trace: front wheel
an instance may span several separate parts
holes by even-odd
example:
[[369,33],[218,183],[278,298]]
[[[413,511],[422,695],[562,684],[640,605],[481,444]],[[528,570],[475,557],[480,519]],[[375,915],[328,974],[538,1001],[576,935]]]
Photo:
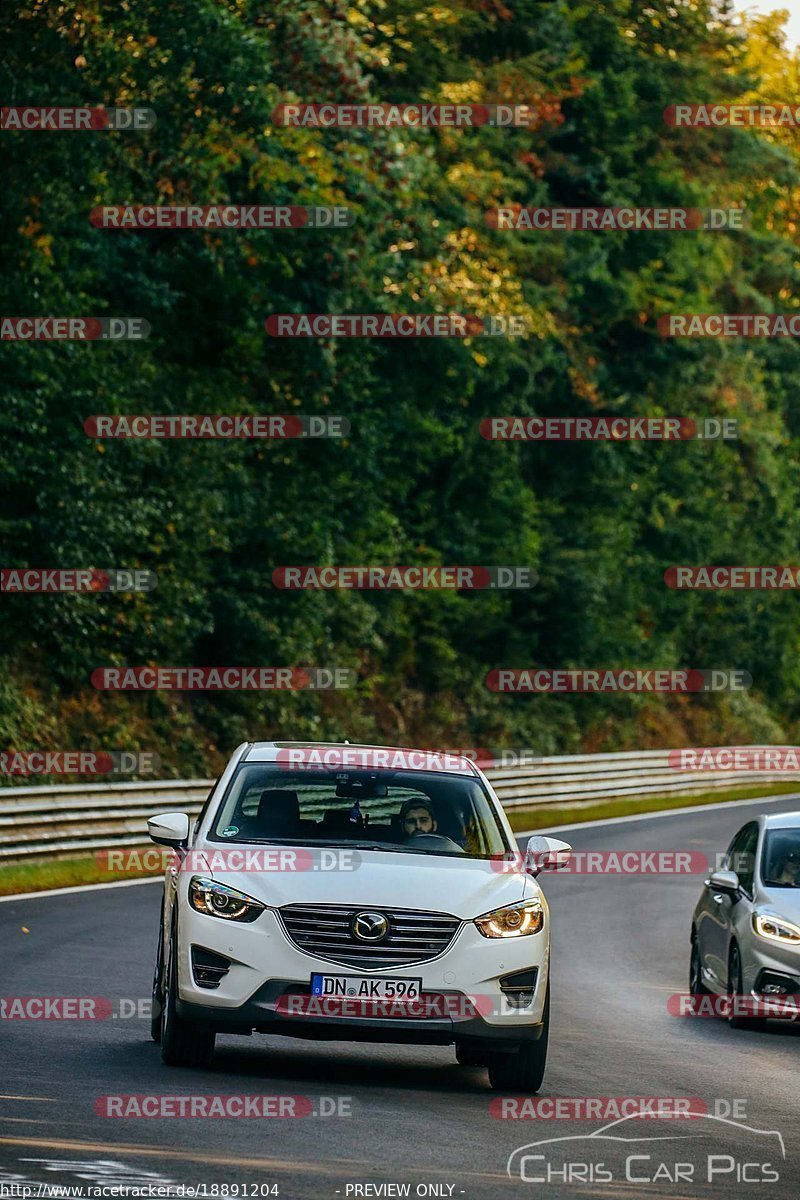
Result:
[[456,1059],[459,1065],[467,1067],[484,1067],[486,1064],[486,1053],[477,1048],[464,1043],[456,1043],[455,1050]]
[[693,933],[691,944],[691,950],[689,976],[689,989],[690,993],[693,997],[709,994],[708,989],[703,982],[701,957],[696,933]]
[[213,1054],[216,1034],[213,1030],[204,1030],[179,1015],[176,1010],[177,996],[177,965],[175,947],[177,934],[175,929],[169,943],[167,965],[167,980],[161,1016],[161,1057],[165,1063],[172,1066],[207,1067]]
[[152,989],[150,1031],[151,1039],[158,1044],[161,1040],[161,1034],[163,998],[163,904],[159,924],[159,933]]
[[548,983],[543,1016],[543,1027],[538,1040],[525,1042],[516,1054],[491,1054],[488,1059],[489,1080],[492,1088],[497,1091],[517,1091],[536,1094],[542,1085],[546,1065],[549,1034],[550,994]]

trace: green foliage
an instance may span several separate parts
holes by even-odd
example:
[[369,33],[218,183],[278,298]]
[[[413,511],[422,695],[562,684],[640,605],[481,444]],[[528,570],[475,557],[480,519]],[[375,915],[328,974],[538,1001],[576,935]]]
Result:
[[[5,213],[0,242],[8,314],[145,316],[153,330],[147,342],[4,344],[0,524],[7,566],[144,566],[159,574],[157,591],[137,596],[4,596],[1,736],[7,743],[140,745],[162,755],[168,775],[208,772],[244,737],[297,736],[461,745],[524,745],[546,752],[792,736],[797,724],[798,622],[792,593],[671,593],[662,576],[671,563],[796,562],[798,353],[795,342],[667,341],[655,332],[662,312],[789,311],[797,307],[797,147],[787,138],[740,129],[674,130],[661,117],[668,104],[759,95],[760,80],[797,81],[797,66],[769,20],[737,34],[722,4],[632,0],[411,3],[407,1],[122,0],[26,1],[0,11],[9,102],[152,106],[158,125],[145,133],[2,133]],[[494,666],[629,666],[745,668],[755,680],[748,699],[496,696],[483,683]],[[288,563],[418,563],[530,564],[542,579],[533,593],[290,593],[272,588],[272,569]],[[238,665],[331,664],[356,668],[360,682],[353,694],[95,694],[88,677],[99,664]],[[344,442],[99,442],[82,431],[92,413],[294,413],[342,413],[353,427]],[[279,101],[419,100],[530,104],[538,115],[529,129],[301,130],[276,128],[270,116]],[[262,322],[272,312],[450,311],[525,316],[529,337],[406,342],[268,339]],[[488,228],[485,210],[504,204],[747,206],[753,226],[740,233],[509,233]],[[347,230],[112,232],[92,227],[87,216],[96,204],[220,202],[352,205],[358,220]],[[741,424],[739,442],[584,444],[484,442],[478,422],[495,414],[732,416]]]

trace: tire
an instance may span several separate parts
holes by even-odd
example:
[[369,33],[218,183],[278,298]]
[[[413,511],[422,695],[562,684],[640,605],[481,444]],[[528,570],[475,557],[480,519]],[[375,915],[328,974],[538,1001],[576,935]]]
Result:
[[[729,953],[727,993],[732,996],[740,996],[744,994],[740,951],[736,943],[732,943]],[[728,1019],[729,1025],[735,1029],[762,1030],[766,1029],[766,1018],[744,1017],[732,1015]]]
[[486,1066],[486,1053],[477,1047],[473,1047],[468,1044],[457,1042],[455,1046],[455,1053],[457,1061],[461,1066],[468,1067],[482,1067]]
[[158,1044],[161,1040],[161,1015],[163,1003],[163,903],[159,924],[159,933],[152,989],[150,1032],[151,1039]]
[[175,953],[176,933],[175,928],[169,942],[167,966],[167,982],[161,1016],[161,1058],[169,1066],[204,1067],[209,1065],[213,1053],[216,1035],[213,1030],[204,1030],[179,1015],[176,1010],[177,992],[177,965]]
[[695,931],[693,929],[691,941],[691,949],[689,973],[689,991],[691,996],[700,996],[710,994],[708,989],[702,981],[700,954]]
[[548,983],[543,1016],[543,1026],[539,1040],[525,1042],[516,1053],[490,1054],[488,1058],[489,1081],[492,1088],[497,1091],[517,1091],[536,1094],[542,1085],[546,1065],[549,1034],[550,1000],[550,991]]

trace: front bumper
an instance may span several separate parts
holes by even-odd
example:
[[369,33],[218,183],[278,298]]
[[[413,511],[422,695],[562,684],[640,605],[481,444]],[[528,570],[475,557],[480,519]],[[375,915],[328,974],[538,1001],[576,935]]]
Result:
[[[522,1043],[540,1038],[544,1027],[541,1022],[515,1022],[509,1026],[488,1023],[480,1014],[466,1015],[471,1007],[469,998],[457,992],[424,995],[438,1014],[419,1018],[398,1016],[354,1015],[355,1005],[343,1005],[341,1014],[321,1000],[316,1006],[308,988],[302,990],[285,980],[270,980],[240,1007],[220,1009],[183,1000],[177,1001],[178,1014],[203,1028],[234,1034],[264,1033],[318,1040],[335,1040],[433,1045],[449,1045],[456,1041],[499,1049],[516,1050]],[[295,999],[305,1002],[292,1010]],[[393,1006],[387,1001],[384,1007],[389,1010]],[[373,1007],[380,1013],[379,1002]]]
[[744,984],[745,991],[759,998],[765,997],[762,989],[765,981],[780,981],[786,988],[785,994],[792,996],[800,1006],[800,952],[795,945],[784,945],[753,935],[749,944],[742,948]]
[[[464,922],[446,951],[428,962],[367,971],[346,967],[300,950],[288,938],[275,911],[267,909],[255,923],[235,925],[181,906],[178,942],[178,1014],[223,1032],[248,1033],[254,1030],[300,1037],[445,1045],[457,1041],[517,1044],[541,1036],[549,969],[549,920],[539,933],[526,937],[492,940],[483,937],[472,922]],[[310,979],[313,973],[350,974],[375,979],[383,977],[420,979],[425,1015],[398,1015],[396,1005],[390,1007],[391,1015],[382,1015],[379,1002],[375,1014],[366,1015],[346,1006],[341,1014],[311,997]],[[191,947],[199,947],[230,960],[230,968],[214,989],[199,987],[192,972]],[[514,1008],[499,981],[519,971],[535,971],[535,980],[529,1003]]]

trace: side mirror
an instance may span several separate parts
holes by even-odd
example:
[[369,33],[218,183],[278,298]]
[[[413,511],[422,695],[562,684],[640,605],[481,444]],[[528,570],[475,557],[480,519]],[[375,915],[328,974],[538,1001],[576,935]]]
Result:
[[148,833],[152,841],[157,844],[178,848],[184,847],[188,843],[190,824],[189,817],[186,813],[178,812],[172,812],[156,815],[147,821]]
[[569,844],[558,839],[542,835],[534,835],[528,841],[525,854],[525,868],[528,873],[535,877],[543,870],[557,870],[566,866],[573,850]]
[[704,881],[705,886],[712,891],[717,891],[732,897],[738,897],[740,890],[740,885],[736,872],[728,870],[717,870],[711,874],[711,876]]

